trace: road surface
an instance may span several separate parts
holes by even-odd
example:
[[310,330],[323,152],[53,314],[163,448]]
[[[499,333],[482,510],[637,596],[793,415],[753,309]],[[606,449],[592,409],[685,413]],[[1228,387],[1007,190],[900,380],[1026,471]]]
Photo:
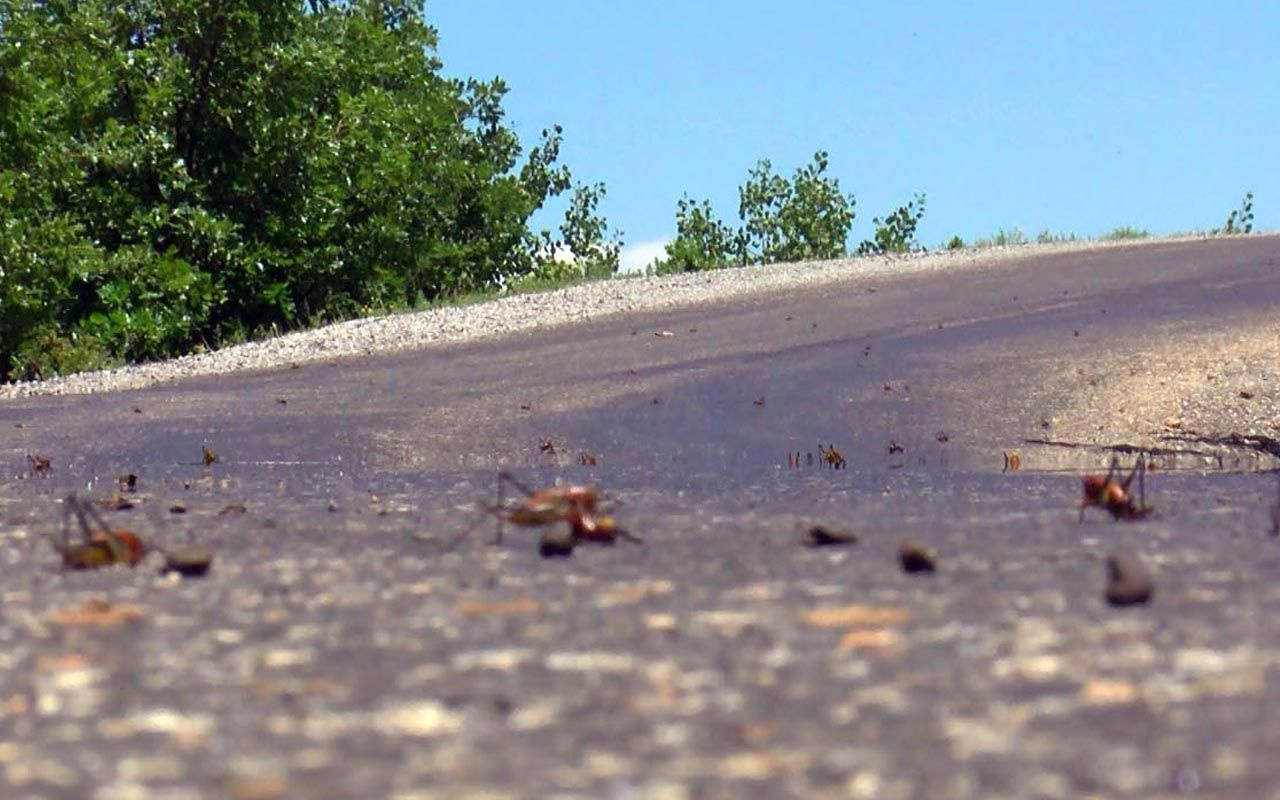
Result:
[[[7,797],[614,797],[618,798],[1267,796],[1280,782],[1274,751],[1280,743],[1280,541],[1268,534],[1275,495],[1280,237],[1246,237],[1043,256],[951,273],[883,277],[660,314],[624,317],[463,345],[97,395],[28,398],[0,403],[0,533],[7,548],[0,562],[0,793]],[[618,504],[617,518],[645,544],[579,548],[570,559],[540,558],[537,531],[511,530],[499,547],[477,501],[491,496],[501,469],[538,488],[561,480],[599,485]],[[108,512],[110,521],[168,549],[198,540],[217,551],[207,578],[160,576],[158,554],[137,568],[62,573],[54,549],[65,494],[110,499],[128,473],[138,476],[132,509]],[[1156,513],[1137,523],[1077,516],[1081,475],[1143,449],[1154,454],[1145,497]],[[1151,604],[1117,609],[1103,601],[1105,555],[1128,549],[1155,574]],[[905,573],[898,547],[909,537],[938,552],[936,573]],[[851,547],[805,548],[801,535],[815,524],[857,533]],[[827,446],[842,454],[843,469],[822,466]],[[49,471],[37,476],[26,455],[48,457]]]

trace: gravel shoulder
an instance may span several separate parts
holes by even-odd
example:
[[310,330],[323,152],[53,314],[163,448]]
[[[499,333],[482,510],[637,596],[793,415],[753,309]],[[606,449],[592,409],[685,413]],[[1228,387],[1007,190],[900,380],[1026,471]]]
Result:
[[1123,344],[1123,368],[1108,372],[1103,365],[1094,365],[1100,375],[1093,383],[1077,381],[1066,405],[1094,409],[1094,414],[1064,417],[1054,434],[1068,439],[1099,444],[1125,442],[1159,448],[1179,439],[1245,437],[1263,441],[1280,436],[1280,326],[1273,315],[1259,315],[1225,321],[1215,330],[1187,331],[1184,326],[1168,325],[1136,335]]

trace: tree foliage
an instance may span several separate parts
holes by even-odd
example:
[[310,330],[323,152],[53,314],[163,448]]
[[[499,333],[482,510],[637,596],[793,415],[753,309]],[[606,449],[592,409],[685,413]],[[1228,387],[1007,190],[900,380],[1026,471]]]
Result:
[[544,252],[566,256],[560,263],[569,265],[570,273],[589,278],[609,277],[618,271],[622,234],[610,230],[607,223],[598,213],[599,204],[607,192],[603,182],[592,185],[576,185],[564,215],[564,220],[559,227],[561,238],[557,241],[548,240]]
[[773,172],[771,162],[764,158],[750,171],[748,181],[739,189],[740,203],[739,214],[743,221],[750,261],[756,263],[836,258],[845,254],[847,239],[855,216],[853,195],[841,194],[838,179],[824,175],[829,165],[827,152],[817,151],[811,164],[797,169],[791,181]]
[[917,251],[921,249],[916,237],[916,229],[924,214],[926,198],[924,194],[919,194],[905,206],[901,206],[882,219],[878,217],[872,219],[875,229],[873,239],[861,242],[857,250],[857,255],[882,255]]
[[[0,373],[34,378],[109,361],[147,359],[261,332],[501,286],[547,265],[546,240],[529,232],[529,216],[573,183],[559,159],[562,131],[552,126],[526,154],[503,116],[504,81],[447,78],[435,53],[437,36],[414,1],[342,0],[283,3],[264,0],[8,0],[0,3]],[[563,231],[565,245],[598,273],[616,268],[617,242],[604,242],[605,226],[597,211],[603,185],[577,188]]]
[[1230,212],[1223,227],[1215,232],[1220,234],[1231,235],[1252,233],[1254,216],[1253,209],[1253,193],[1249,190],[1244,196],[1239,209]]
[[666,258],[661,271],[672,272],[696,271],[719,268],[736,264],[745,264],[747,259],[745,236],[716,218],[709,200],[696,203],[686,196],[678,201],[676,218],[677,235],[666,247]]
[[[825,151],[817,151],[810,163],[796,170],[790,179],[775,173],[769,159],[762,159],[749,171],[747,180],[739,189],[741,226],[735,228],[715,217],[709,201],[694,202],[687,195],[679,200],[676,215],[677,235],[666,247],[666,258],[650,268],[658,273],[712,269],[726,266],[837,258],[846,255],[849,236],[855,217],[855,197],[843,194],[837,179],[828,175],[829,157]],[[861,245],[858,252],[897,252],[919,248],[914,231],[924,212],[923,194],[882,220],[875,218],[876,238]]]

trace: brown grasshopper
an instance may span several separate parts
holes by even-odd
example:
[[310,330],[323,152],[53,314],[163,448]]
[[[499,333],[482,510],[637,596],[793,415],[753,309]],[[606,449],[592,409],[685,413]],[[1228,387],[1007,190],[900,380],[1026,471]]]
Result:
[[[91,569],[120,564],[134,567],[145,558],[149,549],[146,543],[133,532],[111,528],[92,504],[71,494],[64,501],[61,541],[52,541],[53,546],[62,558],[64,568],[80,570]],[[70,519],[73,514],[77,518],[83,539],[80,543],[71,543],[70,538]]]
[[[643,543],[642,539],[621,528],[614,517],[603,512],[599,491],[593,486],[563,485],[537,490],[529,489],[506,471],[499,473],[497,504],[485,505],[485,510],[495,515],[500,520],[495,543],[502,541],[502,523],[506,522],[523,527],[541,527],[561,522],[568,522],[573,540],[610,544],[621,538],[636,543]],[[514,503],[505,502],[503,495],[504,484],[510,484],[524,494],[524,498]]]
[[[1114,519],[1130,521],[1141,519],[1149,515],[1154,509],[1145,503],[1144,477],[1146,469],[1145,459],[1140,455],[1133,468],[1123,480],[1116,479],[1120,471],[1119,457],[1114,457],[1106,475],[1087,475],[1082,479],[1083,493],[1080,503],[1080,519],[1083,520],[1086,509],[1091,506],[1104,508]],[[1137,499],[1128,491],[1136,475],[1138,482],[1138,495]]]

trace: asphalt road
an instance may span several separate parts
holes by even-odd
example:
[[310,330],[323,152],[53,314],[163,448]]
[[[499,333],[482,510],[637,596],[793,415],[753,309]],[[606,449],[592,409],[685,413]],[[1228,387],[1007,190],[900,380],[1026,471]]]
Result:
[[[1276,488],[1273,459],[1256,448],[1181,444],[1146,481],[1154,516],[1133,524],[1077,515],[1081,474],[1106,466],[1112,443],[1064,435],[1110,410],[1089,400],[1112,376],[1136,372],[1135,343],[1157,336],[1166,343],[1272,319],[1280,308],[1280,237],[1253,237],[1036,257],[982,269],[882,278],[658,315],[628,317],[423,352],[192,381],[128,393],[21,399],[0,404],[0,538],[0,794],[6,797],[968,797],[1267,796],[1279,785],[1280,637],[1280,542],[1267,534]],[[511,530],[501,547],[476,502],[491,496],[501,469],[540,489],[560,479],[598,485],[619,503],[617,518],[645,544],[579,548],[570,559],[540,558],[537,531]],[[133,509],[107,512],[111,522],[166,548],[198,540],[217,552],[208,578],[159,576],[159,555],[138,567],[64,573],[47,539],[60,531],[62,496],[112,497],[123,473],[138,476]],[[1153,602],[1120,610],[1103,602],[1104,556],[1118,547],[1134,552],[1156,576]],[[937,573],[906,574],[897,550],[909,537],[938,551]],[[850,548],[804,548],[800,535],[814,523],[857,532]],[[823,468],[819,443],[842,453],[844,469]],[[47,475],[33,475],[27,453],[50,459]],[[1002,472],[1008,452],[1020,453],[1021,470]],[[1272,385],[1256,401],[1276,403]]]

